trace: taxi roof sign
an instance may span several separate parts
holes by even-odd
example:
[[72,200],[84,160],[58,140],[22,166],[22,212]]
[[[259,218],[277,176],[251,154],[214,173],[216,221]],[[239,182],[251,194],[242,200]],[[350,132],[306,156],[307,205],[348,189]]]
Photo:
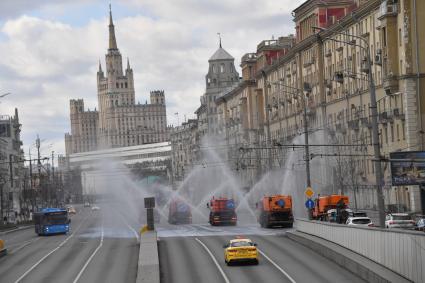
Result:
[[314,192],[311,187],[307,187],[305,191],[305,195],[309,198],[311,198],[314,194]]

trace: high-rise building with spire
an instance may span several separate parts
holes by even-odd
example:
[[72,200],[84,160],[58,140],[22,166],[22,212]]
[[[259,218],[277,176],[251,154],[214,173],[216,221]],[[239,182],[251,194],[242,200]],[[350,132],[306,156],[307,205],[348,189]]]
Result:
[[[234,59],[222,46],[221,38],[220,37],[219,47],[208,61],[209,67],[206,77],[206,90],[204,94],[201,98],[201,106],[197,111],[198,116],[205,115],[207,128],[205,131],[211,134],[217,133],[217,125],[218,119],[216,102],[214,101],[226,92],[235,87],[239,82],[239,75],[234,64]],[[202,111],[205,113],[198,113]]]
[[84,106],[84,101],[80,99],[70,101],[71,133],[65,135],[66,150],[67,154],[117,147],[130,146],[164,141],[168,140],[166,117],[165,95],[163,90],[150,91],[150,103],[141,104],[136,102],[133,73],[128,57],[125,72],[123,70],[122,57],[118,47],[111,9],[109,15],[109,46],[105,58],[106,67],[104,72],[100,61],[97,75],[98,111],[85,111]]

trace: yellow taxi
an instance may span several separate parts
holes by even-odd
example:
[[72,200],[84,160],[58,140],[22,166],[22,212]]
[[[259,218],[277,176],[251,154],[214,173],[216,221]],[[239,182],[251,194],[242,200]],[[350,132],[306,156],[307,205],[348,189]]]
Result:
[[239,262],[251,262],[258,265],[258,257],[257,244],[246,238],[238,238],[229,241],[229,243],[223,246],[224,250],[224,258],[227,265],[231,265],[232,263]]
[[4,240],[0,239],[0,257],[7,254],[7,249],[5,248],[5,244]]

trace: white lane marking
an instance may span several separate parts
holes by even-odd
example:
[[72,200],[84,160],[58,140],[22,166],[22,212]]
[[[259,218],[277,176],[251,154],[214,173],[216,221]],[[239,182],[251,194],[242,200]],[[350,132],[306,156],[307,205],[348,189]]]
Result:
[[203,226],[204,225],[197,224],[193,224],[193,226],[198,228],[202,230],[204,230],[210,232],[223,232],[223,230],[218,228],[216,229],[211,228]]
[[101,237],[100,242],[98,246],[88,259],[82,268],[73,282],[74,283],[78,282],[78,281],[87,267],[88,265],[91,261],[98,251],[103,245],[104,237],[104,231],[103,226],[102,224]]
[[257,247],[258,252],[271,263],[282,273],[293,283],[296,283],[296,281],[286,272],[278,265],[263,252],[259,249]]
[[19,283],[23,279],[33,270],[42,262],[49,256],[59,249],[70,239],[71,239],[80,228],[85,221],[86,221],[87,217],[82,220],[82,221],[71,235],[69,236],[54,249],[47,254],[38,261],[32,266],[22,275],[15,281],[15,283]]
[[139,242],[139,235],[137,231],[132,227],[131,226],[127,221],[124,216],[120,213],[121,218],[125,221],[124,222],[129,229],[132,230],[132,231],[134,234],[138,242]]
[[10,253],[11,255],[14,254],[20,250],[33,243],[39,240],[41,238],[36,238],[36,239],[29,241],[23,242],[25,243],[15,249],[13,249]]
[[201,244],[208,253],[213,260],[217,268],[218,268],[226,283],[230,283],[229,279],[228,278],[221,267],[212,253],[209,249],[202,241],[197,238],[195,238],[196,241]]

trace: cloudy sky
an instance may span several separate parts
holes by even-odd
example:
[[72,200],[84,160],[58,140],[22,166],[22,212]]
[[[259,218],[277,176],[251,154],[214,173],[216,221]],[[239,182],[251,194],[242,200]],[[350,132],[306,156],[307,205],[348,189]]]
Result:
[[[19,109],[25,151],[34,144],[37,133],[43,141],[42,148],[44,155],[53,150],[57,153],[64,153],[64,133],[69,131],[69,98],[84,98],[86,108],[97,108],[96,75],[99,58],[103,64],[108,42],[108,0],[0,0],[0,95],[7,92],[12,94],[0,99],[0,115],[13,114],[15,106]],[[204,77],[208,68],[208,59],[218,47],[217,32],[221,32],[225,49],[235,57],[238,70],[241,56],[248,52],[255,52],[257,44],[262,40],[294,33],[291,11],[305,0],[111,0],[118,46],[124,58],[128,57],[135,73],[136,100],[143,102],[148,98],[149,90],[162,89],[166,92],[168,124],[177,124],[177,116],[173,114],[178,112],[180,124],[186,118],[193,117],[193,112],[199,105],[199,98],[205,90]]]

